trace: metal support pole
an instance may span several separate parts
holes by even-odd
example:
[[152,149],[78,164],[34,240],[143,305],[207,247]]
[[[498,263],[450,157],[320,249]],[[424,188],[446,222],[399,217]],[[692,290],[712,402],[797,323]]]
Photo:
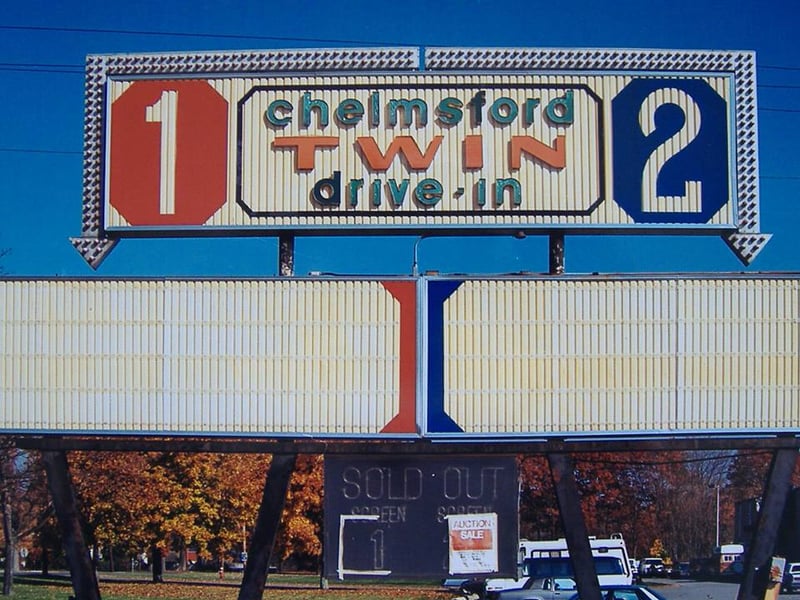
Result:
[[294,275],[294,235],[290,233],[282,233],[279,237],[279,259],[278,272],[280,276],[289,277]]
[[716,547],[719,548],[719,485],[718,483],[715,487],[717,488],[717,534],[715,538],[714,538],[717,542],[717,543]]
[[564,273],[565,269],[565,250],[564,233],[554,233],[549,236],[549,275],[559,275]]
[[289,484],[296,462],[297,454],[274,454],[266,479],[261,502],[239,593],[238,600],[262,600],[270,559],[279,526]]
[[791,476],[798,458],[798,449],[788,448],[775,450],[768,473],[762,504],[745,561],[745,570],[743,580],[740,586],[737,600],[763,600],[769,581],[769,573],[777,536],[786,502],[791,488]]
[[582,600],[601,600],[601,592],[595,567],[584,517],[581,507],[574,472],[574,463],[571,456],[565,453],[547,454],[558,503],[561,522],[564,530],[579,595]]
[[47,476],[48,485],[53,501],[55,511],[63,539],[63,545],[71,576],[72,584],[76,600],[100,600],[100,593],[95,571],[83,535],[82,523],[69,473],[67,458],[65,451],[42,451],[42,457]]

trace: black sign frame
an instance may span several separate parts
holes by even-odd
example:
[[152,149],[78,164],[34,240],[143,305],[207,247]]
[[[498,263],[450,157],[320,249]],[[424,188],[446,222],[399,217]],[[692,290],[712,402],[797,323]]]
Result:
[[332,580],[364,577],[430,579],[461,575],[449,572],[447,515],[454,514],[496,513],[498,522],[498,572],[462,574],[469,577],[491,575],[515,576],[516,572],[519,531],[519,478],[515,456],[398,456],[333,455],[325,457],[324,542],[324,575]]

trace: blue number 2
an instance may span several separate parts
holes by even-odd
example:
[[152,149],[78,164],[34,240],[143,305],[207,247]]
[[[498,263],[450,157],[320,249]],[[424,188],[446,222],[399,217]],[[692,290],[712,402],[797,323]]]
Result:
[[697,79],[634,79],[612,100],[613,144],[613,192],[615,201],[636,223],[659,223],[694,224],[708,222],[729,200],[728,145],[726,101],[704,81]]

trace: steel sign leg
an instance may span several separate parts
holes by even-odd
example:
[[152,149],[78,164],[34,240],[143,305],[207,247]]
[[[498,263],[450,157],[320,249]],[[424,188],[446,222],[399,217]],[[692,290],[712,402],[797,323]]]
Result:
[[564,273],[565,269],[565,250],[564,233],[554,233],[549,236],[549,275],[560,275]]
[[260,600],[263,596],[272,551],[280,523],[290,479],[294,470],[297,454],[274,454],[266,479],[262,498],[248,555],[238,600]]
[[47,476],[48,486],[52,497],[57,518],[63,538],[63,545],[70,571],[73,589],[78,600],[100,600],[100,593],[95,571],[83,536],[82,521],[77,505],[65,451],[43,451],[42,456]]
[[294,275],[294,236],[290,233],[282,233],[279,237],[279,241],[278,274],[283,277],[289,277]]
[[568,453],[554,453],[547,455],[559,507],[560,518],[565,535],[570,558],[572,563],[579,595],[582,600],[601,600],[601,592],[595,568],[584,517],[581,507],[574,472],[574,462]]
[[744,577],[736,600],[760,600],[764,597],[769,579],[769,570],[785,505],[791,488],[791,476],[798,458],[798,451],[794,448],[785,448],[774,451],[767,478],[761,508],[758,515],[757,522],[745,560],[745,568]]

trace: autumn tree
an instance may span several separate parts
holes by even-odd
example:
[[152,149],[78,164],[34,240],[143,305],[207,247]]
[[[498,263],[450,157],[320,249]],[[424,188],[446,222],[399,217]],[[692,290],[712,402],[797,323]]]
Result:
[[520,489],[519,518],[520,536],[524,539],[536,540],[543,539],[554,539],[564,535],[559,518],[559,512],[548,464],[543,454],[518,457],[518,462],[520,477]]
[[5,561],[3,583],[3,595],[11,595],[14,568],[18,567],[19,549],[18,542],[30,536],[40,528],[52,512],[46,487],[46,479],[37,453],[22,451],[6,441],[0,447],[0,509],[2,513]]
[[[738,453],[728,465],[727,477],[730,481],[731,493],[731,501],[734,503],[745,500],[762,497],[764,492],[764,486],[772,457],[772,453],[764,451],[744,451]],[[791,482],[794,487],[800,487],[800,455],[799,455],[793,472]]]
[[149,549],[154,552],[154,577],[160,566],[160,557],[165,551],[176,550],[185,564],[186,548],[193,547],[203,559],[220,558],[242,539],[242,531],[255,517],[269,458],[262,455],[191,453],[145,453],[94,452],[72,454],[72,468],[77,489],[87,514],[92,542],[105,547],[113,555],[114,548],[133,556]]
[[[578,455],[576,462],[576,481],[578,486],[587,528],[591,535],[605,537],[614,533],[622,533],[631,552],[644,551],[652,541],[654,494],[654,483],[659,475],[646,463],[646,454],[587,453]],[[530,539],[549,539],[564,536],[548,464],[544,456],[526,456],[520,459],[520,536]]]
[[297,460],[294,472],[291,479],[282,517],[282,523],[276,543],[281,561],[292,557],[302,566],[317,566],[322,553],[323,493],[323,457],[319,455],[300,455]]
[[161,516],[157,511],[161,497],[159,488],[164,483],[157,480],[151,469],[152,454],[137,452],[71,452],[70,457],[70,468],[77,494],[82,504],[83,514],[88,526],[88,544],[103,548],[109,559],[109,567],[114,570],[114,557],[115,551],[130,557],[137,555],[148,548],[148,542],[159,528]]
[[722,485],[721,476],[721,466],[726,459],[708,456],[701,460],[692,454],[684,453],[673,453],[665,456],[665,462],[660,466],[662,473],[658,485],[655,509],[659,516],[658,524],[654,532],[662,546],[664,555],[652,555],[680,560],[709,556],[715,543],[715,485]]
[[654,508],[656,503],[656,490],[662,474],[650,464],[651,456],[647,453],[589,453],[580,455],[576,462],[577,472],[576,477],[582,497],[582,505],[589,532],[600,537],[616,533],[622,533],[631,553],[637,554],[651,541],[655,524]]
[[[632,556],[647,556],[656,538],[660,540],[667,555],[673,558],[685,559],[709,555],[714,544],[715,530],[715,486],[719,484],[728,497],[726,472],[731,460],[731,453],[665,452],[586,453],[577,454],[575,475],[587,528],[590,534],[602,537],[618,532],[622,534]],[[520,535],[530,539],[556,538],[563,535],[547,462],[543,456],[527,456],[520,459]],[[721,502],[721,522],[725,533],[732,535],[733,503]],[[758,476],[763,487],[763,470]]]

